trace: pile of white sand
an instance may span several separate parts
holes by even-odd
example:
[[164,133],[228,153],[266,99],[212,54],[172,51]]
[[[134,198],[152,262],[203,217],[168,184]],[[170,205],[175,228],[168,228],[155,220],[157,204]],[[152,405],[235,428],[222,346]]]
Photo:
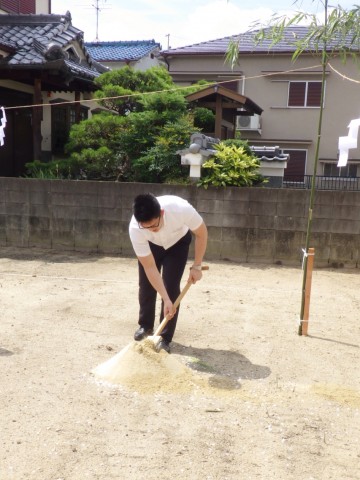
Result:
[[92,372],[98,379],[114,384],[122,385],[141,392],[167,391],[168,392],[188,391],[194,387],[194,382],[199,383],[193,372],[174,357],[163,350],[159,352],[155,350],[153,342],[149,340],[145,340],[141,342],[132,342],[112,358],[96,367]]

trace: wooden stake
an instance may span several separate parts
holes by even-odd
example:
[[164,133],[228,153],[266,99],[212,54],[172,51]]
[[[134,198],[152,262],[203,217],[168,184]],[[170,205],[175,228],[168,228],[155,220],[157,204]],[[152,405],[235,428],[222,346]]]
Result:
[[312,274],[314,261],[315,249],[313,248],[309,248],[308,251],[307,267],[306,276],[305,291],[304,312],[302,321],[301,335],[307,335],[308,333],[309,314],[310,308],[311,288],[312,278]]

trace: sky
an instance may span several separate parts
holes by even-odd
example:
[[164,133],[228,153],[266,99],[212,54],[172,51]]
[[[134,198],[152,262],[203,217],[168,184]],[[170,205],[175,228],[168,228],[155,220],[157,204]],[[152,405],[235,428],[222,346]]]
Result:
[[[323,11],[323,2],[319,0],[196,0],[51,0],[53,14],[64,14],[69,10],[72,16],[72,25],[84,32],[85,42],[100,41],[154,40],[161,44],[162,49],[179,47],[224,37],[241,33],[249,29],[255,23],[265,25],[273,15],[280,15],[287,14],[291,16],[297,11],[302,11],[319,14],[320,18]],[[329,0],[329,4],[339,4],[346,9],[351,9],[357,0],[337,0],[333,2]]]

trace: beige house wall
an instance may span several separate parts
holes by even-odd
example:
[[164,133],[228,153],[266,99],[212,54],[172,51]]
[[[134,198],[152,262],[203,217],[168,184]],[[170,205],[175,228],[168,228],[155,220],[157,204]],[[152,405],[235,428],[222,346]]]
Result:
[[[185,85],[200,79],[223,81],[226,87],[226,80],[239,79],[238,91],[257,103],[263,110],[260,120],[260,130],[249,131],[245,130],[241,132],[242,138],[248,139],[250,144],[259,145],[278,145],[282,148],[299,150],[304,149],[308,151],[305,174],[311,175],[313,171],[320,108],[292,108],[287,106],[289,81],[321,81],[321,67],[319,58],[304,54],[295,62],[291,62],[291,55],[279,54],[245,54],[239,57],[239,63],[233,71],[225,62],[223,55],[196,55],[167,57],[169,71],[176,83]],[[331,66],[344,76],[340,77],[332,68],[327,67],[325,97],[319,161],[317,174],[323,175],[323,160],[337,162],[339,136],[348,136],[348,127],[350,120],[360,117],[360,85],[360,72],[351,58],[344,65],[339,58],[331,59]],[[360,148],[349,150],[349,161],[360,161]],[[349,78],[356,81],[349,81],[344,78]]]
[[[48,14],[52,12],[50,12],[49,3],[50,3],[49,0],[36,0],[36,14]],[[65,10],[63,13],[65,14]]]

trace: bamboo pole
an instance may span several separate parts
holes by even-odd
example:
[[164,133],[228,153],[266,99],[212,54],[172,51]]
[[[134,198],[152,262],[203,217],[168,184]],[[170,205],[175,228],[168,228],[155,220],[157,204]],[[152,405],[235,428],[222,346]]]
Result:
[[313,248],[309,248],[308,253],[306,276],[305,288],[304,295],[304,309],[302,318],[300,320],[300,332],[299,330],[300,335],[308,335],[308,329],[310,306],[311,292],[312,274],[314,261],[315,249]]

